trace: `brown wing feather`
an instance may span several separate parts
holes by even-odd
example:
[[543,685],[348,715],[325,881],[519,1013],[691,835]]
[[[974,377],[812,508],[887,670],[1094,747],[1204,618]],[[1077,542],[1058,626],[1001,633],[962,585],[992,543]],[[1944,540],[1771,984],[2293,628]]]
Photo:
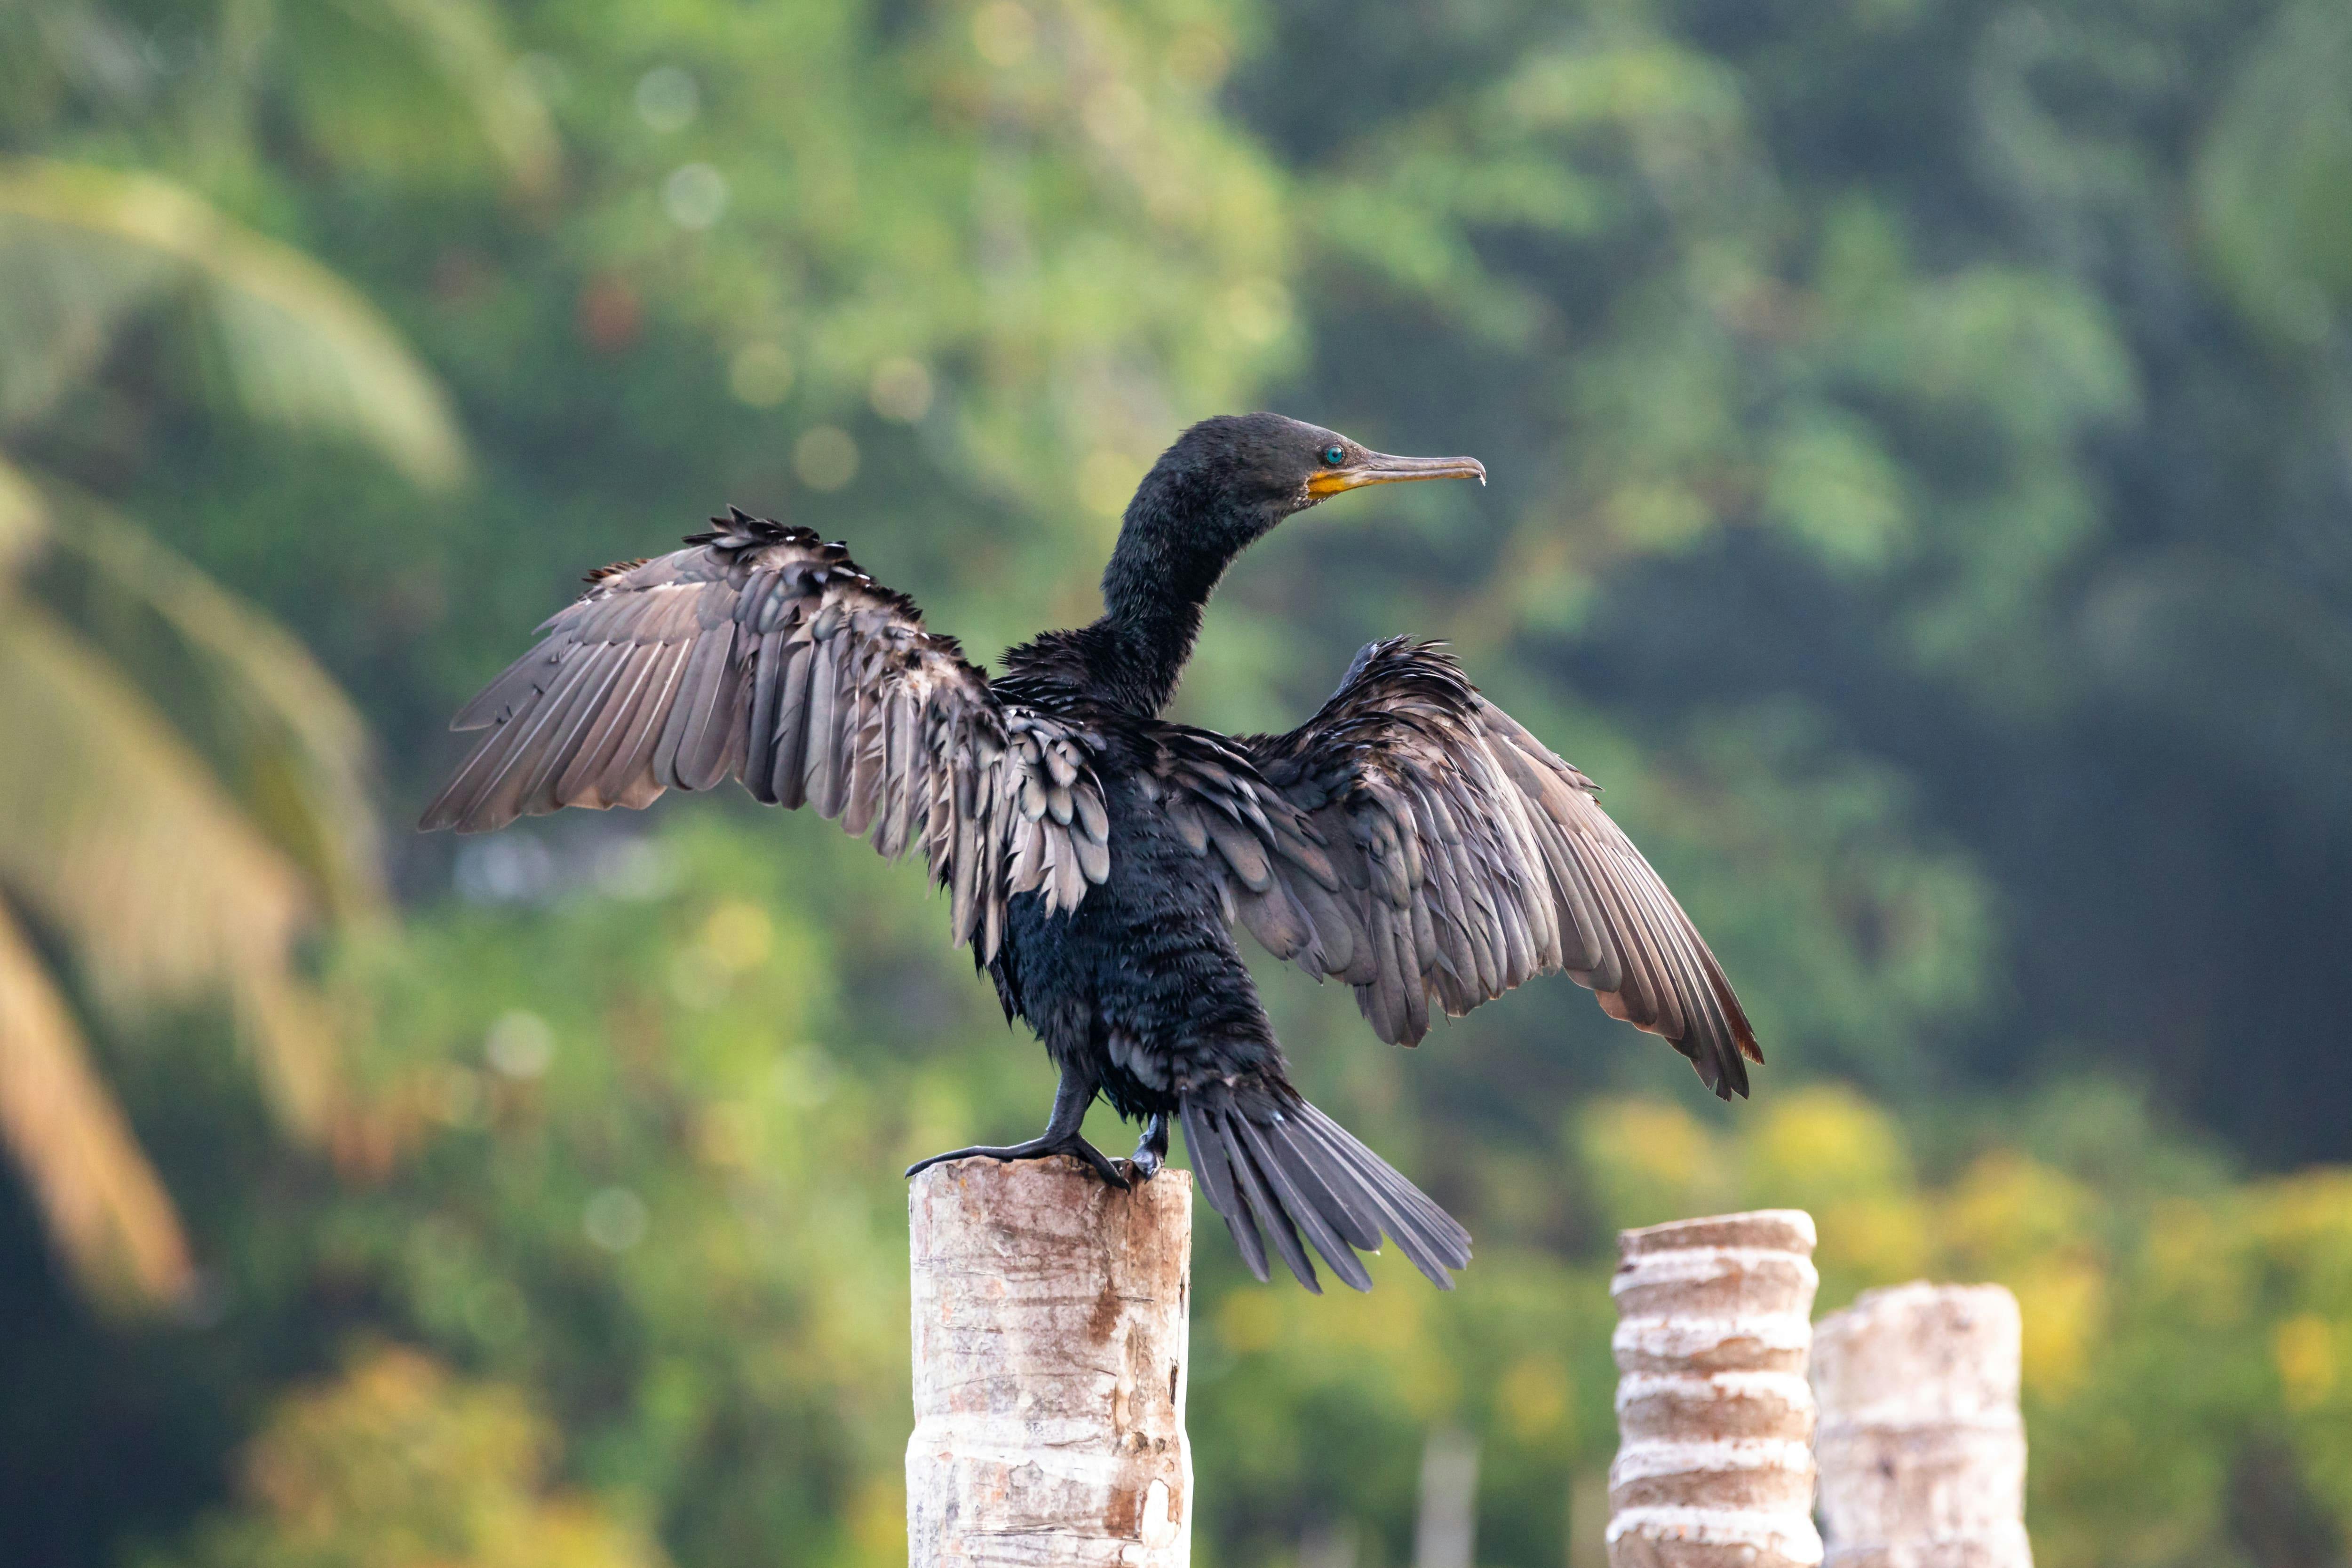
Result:
[[1097,741],[1073,724],[1000,699],[951,639],[928,632],[913,602],[874,582],[845,552],[811,533],[733,511],[677,552],[596,571],[584,596],[541,625],[542,640],[459,713],[453,728],[488,731],[424,815],[423,828],[478,831],[564,807],[645,806],[669,788],[701,789],[735,777],[763,801],[796,806],[805,800],[890,855],[919,844],[935,882],[952,890],[954,935],[992,956],[1011,896],[1040,891],[1051,910],[1071,908],[1108,874],[1108,816],[1093,762]]
[[[1383,1039],[1411,1044],[1427,1032],[1431,998],[1456,1016],[1542,973],[1562,971],[1595,992],[1604,1010],[1672,1042],[1718,1095],[1748,1092],[1747,1061],[1762,1061],[1752,1029],[1717,961],[1659,876],[1596,801],[1594,785],[1482,695],[1437,647],[1396,639],[1365,648],[1333,696],[1307,724],[1286,735],[1229,740],[1171,726],[1156,773],[1177,804],[1208,822],[1199,847],[1224,862],[1238,919],[1279,956],[1354,986],[1364,1013]],[[1238,856],[1226,852],[1226,838],[1248,826],[1256,842]]]

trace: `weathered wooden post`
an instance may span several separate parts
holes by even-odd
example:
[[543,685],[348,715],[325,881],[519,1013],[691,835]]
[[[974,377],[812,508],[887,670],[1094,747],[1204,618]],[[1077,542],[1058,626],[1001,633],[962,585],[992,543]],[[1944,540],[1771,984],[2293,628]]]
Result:
[[910,1568],[1187,1568],[1192,1511],[1192,1473],[1183,1416],[1187,1378],[1192,1193],[1190,1173],[1171,1168],[1123,1193],[1066,1157],[1007,1164],[980,1157],[928,1168],[910,1184],[915,1428],[907,1453]]
[[1813,1398],[1806,1378],[1811,1311],[1819,1279],[1811,1260],[1817,1235],[1811,1217],[1798,1210],[1770,1210],[1675,1222],[1620,1234],[1621,1264],[1611,1286],[1622,1317],[1612,1343],[1621,1375],[1616,1401],[1622,1442],[1610,1473],[1607,1553],[1611,1568],[1810,1568],[1822,1561],[1822,1545],[1811,1521]]
[[1912,1284],[1865,1292],[1850,1307],[1823,1320],[1816,1333],[1812,1377],[1820,1406],[1821,1510],[1832,1568],[2031,1568],[2031,1548],[2021,1521],[2026,1442],[2019,1411],[2021,1321],[2016,1298],[2002,1287]]

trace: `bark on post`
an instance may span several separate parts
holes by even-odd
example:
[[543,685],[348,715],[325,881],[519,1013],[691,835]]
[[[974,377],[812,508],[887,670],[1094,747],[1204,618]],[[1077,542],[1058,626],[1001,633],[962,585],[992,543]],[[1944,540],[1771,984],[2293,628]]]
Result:
[[1806,1377],[1811,1311],[1819,1279],[1810,1258],[1817,1238],[1811,1217],[1798,1210],[1771,1210],[1684,1221],[1620,1233],[1621,1263],[1611,1288],[1622,1318],[1612,1343],[1621,1375],[1617,1400],[1622,1445],[1611,1469],[1608,1560],[1612,1568],[1810,1568],[1822,1561],[1822,1543],[1811,1521],[1813,1400]]
[[1189,1562],[1193,1478],[1183,1421],[1187,1378],[1192,1191],[1189,1173],[1169,1168],[1127,1193],[1108,1186],[1076,1161],[1059,1157],[1007,1164],[982,1157],[930,1167],[910,1184],[915,1428],[907,1453],[910,1568],[1184,1568]]
[[2031,1549],[2021,1521],[2026,1445],[2019,1408],[2021,1319],[2014,1295],[2000,1286],[1939,1286],[1914,1283],[1864,1293],[1849,1309],[1824,1319],[1817,1331],[1812,1376],[1820,1405],[1821,1508],[1832,1568],[2031,1568]]

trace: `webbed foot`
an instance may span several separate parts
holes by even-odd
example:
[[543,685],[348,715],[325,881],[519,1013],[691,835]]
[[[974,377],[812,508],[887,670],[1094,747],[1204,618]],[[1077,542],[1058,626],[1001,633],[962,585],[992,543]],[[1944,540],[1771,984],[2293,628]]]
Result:
[[1071,1134],[1065,1135],[1045,1135],[1013,1145],[973,1146],[932,1155],[908,1167],[906,1174],[909,1178],[926,1168],[948,1161],[975,1157],[986,1157],[1008,1162],[1066,1155],[1085,1162],[1108,1185],[1125,1190],[1132,1185],[1115,1162],[1078,1134]]
[[[1124,1190],[1132,1184],[1117,1164],[1090,1144],[1079,1133],[1087,1110],[1096,1095],[1095,1083],[1065,1067],[1047,1127],[1039,1137],[1013,1145],[978,1145],[933,1155],[908,1167],[905,1175],[910,1178],[926,1168],[950,1160],[983,1156],[1005,1162],[1066,1155],[1084,1162],[1108,1185]],[[1164,1154],[1166,1133],[1162,1119],[1160,1147]]]

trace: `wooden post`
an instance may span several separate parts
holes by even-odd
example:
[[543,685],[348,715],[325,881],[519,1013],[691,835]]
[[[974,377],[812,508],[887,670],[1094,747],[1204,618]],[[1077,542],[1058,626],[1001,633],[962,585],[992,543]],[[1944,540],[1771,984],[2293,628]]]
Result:
[[1477,1479],[1480,1452],[1476,1439],[1456,1427],[1433,1428],[1425,1442],[1423,1456],[1413,1568],[1475,1568]]
[[1108,1186],[1075,1160],[1059,1157],[1007,1164],[980,1157],[928,1168],[909,1186],[915,1427],[907,1453],[909,1568],[1187,1568],[1192,1511],[1192,1473],[1183,1419],[1187,1376],[1192,1192],[1189,1172],[1169,1168],[1127,1193]]
[[2026,1446],[2019,1407],[2021,1319],[2014,1295],[2002,1287],[1913,1284],[1865,1292],[1849,1309],[1824,1319],[1817,1333],[1812,1376],[1820,1405],[1821,1508],[1832,1568],[2032,1568],[2031,1548],[2021,1521]]
[[1810,1258],[1817,1239],[1811,1218],[1801,1210],[1771,1210],[1684,1221],[1620,1233],[1621,1263],[1611,1287],[1622,1318],[1612,1343],[1621,1375],[1616,1400],[1622,1443],[1610,1474],[1607,1551],[1611,1568],[1811,1568],[1822,1561],[1822,1546],[1811,1521],[1813,1399],[1806,1379],[1811,1311],[1819,1279]]

